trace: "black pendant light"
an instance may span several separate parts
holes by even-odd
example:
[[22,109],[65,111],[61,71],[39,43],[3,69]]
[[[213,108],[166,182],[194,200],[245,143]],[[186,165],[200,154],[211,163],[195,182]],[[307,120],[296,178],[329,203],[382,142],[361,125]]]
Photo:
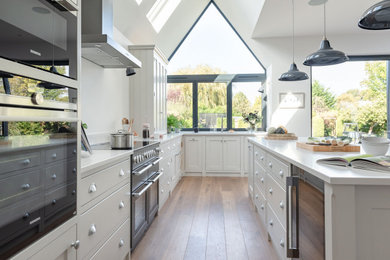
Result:
[[295,63],[295,30],[294,25],[295,19],[294,14],[295,16],[294,5],[294,0],[292,0],[292,17],[293,23],[292,21],[293,31],[292,39],[293,55],[293,62],[290,67],[289,71],[286,71],[288,72],[282,74],[279,79],[281,81],[297,81],[306,80],[310,77],[304,72],[299,71],[296,64]]
[[390,29],[390,0],[386,0],[378,3],[369,8],[363,15],[358,24],[359,27],[363,29],[374,30],[379,30]]
[[326,5],[324,2],[324,37],[321,43],[320,48],[317,52],[310,54],[306,59],[303,64],[307,66],[325,66],[339,64],[348,61],[349,59],[346,55],[346,54],[340,51],[334,50],[330,45],[329,41],[327,40],[326,33]]

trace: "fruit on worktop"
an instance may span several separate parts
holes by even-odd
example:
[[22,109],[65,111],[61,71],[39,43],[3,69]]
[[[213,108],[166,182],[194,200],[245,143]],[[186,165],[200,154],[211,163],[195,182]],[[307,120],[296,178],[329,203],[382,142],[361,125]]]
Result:
[[275,134],[287,134],[288,132],[286,128],[282,126],[280,126],[275,130]]
[[274,127],[269,127],[268,130],[268,134],[274,134],[276,130],[276,128]]

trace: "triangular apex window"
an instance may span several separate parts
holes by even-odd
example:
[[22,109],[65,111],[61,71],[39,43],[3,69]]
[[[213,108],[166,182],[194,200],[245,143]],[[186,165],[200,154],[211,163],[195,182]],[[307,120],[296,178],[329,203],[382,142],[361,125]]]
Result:
[[253,73],[260,74],[265,73],[264,68],[254,55],[242,40],[212,1],[206,8],[190,31],[179,45],[171,57],[168,69],[169,75],[186,74],[246,74]]

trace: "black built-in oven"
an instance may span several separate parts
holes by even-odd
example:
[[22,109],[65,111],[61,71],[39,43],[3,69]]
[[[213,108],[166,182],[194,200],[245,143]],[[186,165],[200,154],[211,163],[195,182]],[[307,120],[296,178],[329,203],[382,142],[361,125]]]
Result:
[[77,12],[67,9],[70,5],[59,4],[70,0],[55,1],[53,0],[2,0],[0,10],[0,57],[15,61],[69,77],[77,80]]
[[76,214],[77,166],[78,147],[77,143],[78,129],[77,100],[77,90],[50,83],[8,74],[0,71],[0,259],[8,258],[29,245]]

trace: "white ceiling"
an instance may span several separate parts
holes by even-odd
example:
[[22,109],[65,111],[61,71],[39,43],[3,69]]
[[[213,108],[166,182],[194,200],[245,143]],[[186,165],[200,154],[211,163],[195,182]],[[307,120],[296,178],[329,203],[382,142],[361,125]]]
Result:
[[[326,5],[327,27],[327,32],[332,35],[353,34],[361,33],[366,30],[360,29],[357,25],[359,19],[366,9],[381,0],[328,0]],[[265,38],[290,36],[292,33],[292,5],[291,0],[265,0],[265,2],[256,25],[253,32],[252,38]],[[322,35],[323,31],[323,5],[317,6],[311,6],[308,4],[309,0],[295,0],[295,32],[297,36]]]

